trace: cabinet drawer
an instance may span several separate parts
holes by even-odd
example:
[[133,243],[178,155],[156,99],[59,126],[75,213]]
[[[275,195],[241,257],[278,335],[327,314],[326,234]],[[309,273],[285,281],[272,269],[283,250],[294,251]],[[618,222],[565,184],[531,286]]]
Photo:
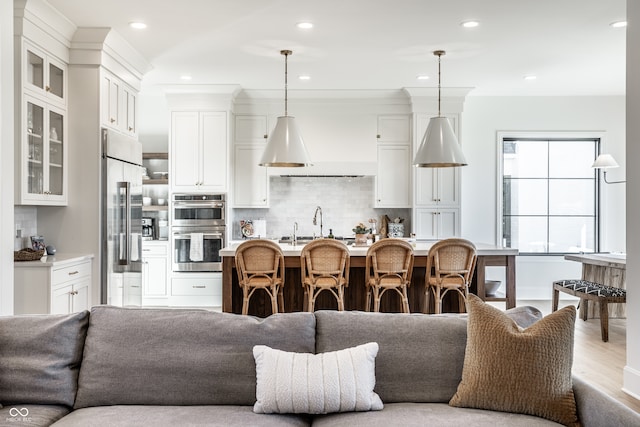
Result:
[[218,280],[206,278],[173,278],[171,282],[172,286],[172,295],[177,296],[207,296],[220,295],[221,291]]
[[164,256],[168,254],[168,242],[156,243],[148,243],[142,242],[142,256]]
[[74,280],[78,278],[91,275],[91,261],[86,261],[84,262],[67,266],[53,271],[53,285],[65,282],[70,280]]

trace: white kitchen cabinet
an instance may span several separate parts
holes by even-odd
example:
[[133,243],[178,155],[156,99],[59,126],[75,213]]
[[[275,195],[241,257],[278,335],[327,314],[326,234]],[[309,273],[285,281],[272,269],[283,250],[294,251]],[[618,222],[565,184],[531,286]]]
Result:
[[459,214],[460,210],[457,208],[438,208],[434,209],[428,208],[420,208],[415,210],[414,224],[416,237],[420,239],[443,239],[453,237],[458,237],[460,234],[460,221]]
[[142,246],[142,293],[143,305],[166,305],[169,294],[169,241],[143,241]]
[[15,202],[21,205],[51,205],[62,206],[67,205],[68,197],[67,166],[67,149],[66,138],[67,134],[66,111],[51,104],[48,104],[41,99],[25,94],[21,114],[21,128],[17,136],[20,142],[17,148]]
[[171,120],[170,157],[171,171],[170,178],[172,192],[227,192],[227,117],[226,112],[195,111],[173,111]]
[[15,314],[66,314],[89,309],[91,297],[92,256],[48,256],[46,261],[16,262],[14,270],[14,310]]
[[171,289],[170,306],[176,306],[215,307],[222,307],[222,273],[174,273],[171,279]]
[[269,208],[268,197],[269,186],[267,168],[258,165],[264,151],[265,144],[244,144],[235,146],[234,169],[233,200],[233,207],[238,208]]
[[410,144],[411,138],[410,118],[406,115],[384,115],[378,117],[377,124],[377,137],[378,143],[395,144]]
[[119,131],[133,137],[137,137],[137,92],[108,71],[101,69],[101,78],[100,97],[101,103],[100,110],[101,124],[105,127]]
[[456,167],[448,168],[417,168],[416,172],[415,189],[415,205],[419,207],[439,206],[460,207],[460,187],[459,183],[460,179],[460,168]]
[[67,102],[67,66],[68,65],[49,54],[44,50],[25,40],[23,44],[22,63],[22,79],[24,83],[23,88],[36,96],[43,98],[49,103],[55,104],[62,108],[66,108]]
[[236,144],[266,143],[268,136],[269,123],[268,116],[264,115],[236,115],[235,120],[234,139]]
[[375,208],[405,208],[410,207],[410,164],[411,160],[410,155],[410,146],[407,144],[403,145],[395,144],[378,144],[377,151],[378,160],[377,165],[375,204]]

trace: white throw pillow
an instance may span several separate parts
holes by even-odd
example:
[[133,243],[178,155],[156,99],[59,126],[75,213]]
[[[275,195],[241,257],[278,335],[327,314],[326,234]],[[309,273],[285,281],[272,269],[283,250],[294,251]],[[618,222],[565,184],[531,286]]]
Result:
[[384,408],[381,399],[373,390],[375,385],[375,360],[379,347],[377,343],[372,342],[343,350],[318,354],[285,352],[262,345],[254,346],[253,352],[256,363],[257,384],[256,391],[257,400],[252,410],[256,413],[297,413],[320,414],[339,412],[379,410]]

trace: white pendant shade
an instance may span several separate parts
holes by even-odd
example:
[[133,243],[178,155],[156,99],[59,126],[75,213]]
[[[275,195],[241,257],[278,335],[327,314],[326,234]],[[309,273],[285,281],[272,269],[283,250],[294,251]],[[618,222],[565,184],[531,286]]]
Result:
[[466,166],[467,162],[457,140],[449,121],[446,117],[434,117],[430,119],[429,124],[413,162],[416,167],[453,167]]
[[591,167],[597,169],[616,168],[620,166],[610,154],[601,154],[595,160]]
[[259,164],[260,166],[273,167],[303,167],[312,165],[301,135],[293,116],[279,116],[276,125],[271,135]]

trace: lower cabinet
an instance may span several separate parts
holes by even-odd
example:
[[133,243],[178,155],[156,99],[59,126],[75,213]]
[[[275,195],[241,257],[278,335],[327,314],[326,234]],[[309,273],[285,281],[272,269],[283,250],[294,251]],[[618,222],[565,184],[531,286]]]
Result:
[[143,305],[168,305],[169,289],[169,260],[168,256],[169,252],[169,241],[143,241],[142,246],[142,301]]
[[170,305],[175,306],[222,307],[222,273],[215,273],[173,273],[171,280],[171,290]]
[[458,208],[439,208],[435,209],[429,208],[420,208],[415,210],[414,223],[414,227],[417,238],[424,239],[441,239],[460,236],[460,221]]
[[48,257],[49,261],[16,262],[14,270],[14,314],[67,314],[90,309],[91,293],[92,255],[69,258],[64,256]]

